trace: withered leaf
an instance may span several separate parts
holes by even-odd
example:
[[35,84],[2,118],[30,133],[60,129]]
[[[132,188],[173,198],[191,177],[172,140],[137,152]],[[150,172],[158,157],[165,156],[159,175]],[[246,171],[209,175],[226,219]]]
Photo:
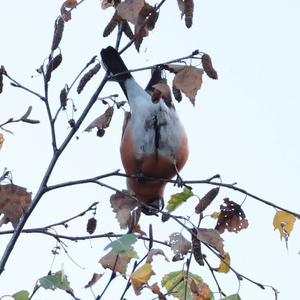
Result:
[[0,149],[1,149],[5,139],[4,138],[3,134],[1,132],[0,135]]
[[71,9],[75,8],[77,5],[77,0],[67,0],[62,4],[61,9],[61,15],[64,21],[66,22],[70,20],[71,18]]
[[155,104],[156,103],[161,99],[159,98],[163,98],[163,99],[167,105],[168,106],[170,106],[172,102],[171,93],[170,87],[168,86],[167,81],[165,78],[162,78],[158,83],[153,85],[152,87],[154,88],[152,95],[152,100]]
[[177,73],[174,78],[173,83],[177,89],[179,89],[189,98],[193,105],[194,105],[195,101],[195,97],[202,84],[202,76],[203,72],[201,69],[191,66],[187,66],[182,70]]
[[85,285],[85,288],[89,288],[93,286],[103,275],[104,274],[100,274],[94,273],[91,279],[88,283],[89,284]]
[[165,64],[164,66],[163,64],[163,69],[164,69],[172,73],[176,74],[181,71],[185,69],[186,67],[186,65],[180,64]]
[[224,255],[225,253],[223,247],[223,240],[218,231],[214,229],[198,228],[197,229],[197,237],[200,241],[205,243],[211,246],[217,250],[221,255]]
[[160,288],[157,283],[155,283],[151,285],[150,288],[152,292],[153,293],[158,295],[158,299],[161,300],[165,300],[167,299],[165,295],[161,292]]
[[148,283],[148,281],[153,274],[155,274],[152,269],[152,265],[150,263],[146,262],[144,265],[137,269],[132,273],[130,277],[132,286],[136,295],[140,295],[141,291],[146,283]]
[[[126,275],[127,266],[130,261],[133,257],[133,255],[129,255],[129,253],[117,253],[110,251],[110,252],[103,256],[99,261],[99,262],[105,269],[108,268],[113,271],[118,272],[123,275]],[[133,247],[130,247],[132,251],[130,253],[131,254],[134,252]]]
[[85,130],[85,131],[89,132],[94,128],[103,129],[108,127],[111,121],[113,115],[114,109],[112,106],[110,107],[108,107],[105,112],[94,120]]
[[180,254],[178,255],[182,256],[188,253],[188,252],[191,248],[191,242],[186,239],[182,234],[178,232],[174,232],[168,237],[170,238],[169,243],[171,247],[171,249],[174,253],[176,255]]
[[232,201],[228,198],[223,199],[224,203],[220,207],[221,211],[215,228],[218,232],[223,233],[226,229],[230,232],[234,232],[236,233],[243,229],[246,229],[248,226],[248,221],[245,214],[240,205]]
[[186,0],[184,1],[184,5],[185,23],[187,28],[190,28],[192,26],[193,20],[194,4],[193,0]]
[[162,252],[164,251],[160,249],[156,249],[152,248],[149,252],[146,260],[147,263],[151,263],[153,260],[153,256],[160,255],[164,256],[165,260],[168,261],[169,261],[164,252]]
[[4,214],[0,222],[0,226],[6,223],[11,222],[14,228],[16,227],[22,215],[31,202],[31,193],[27,192],[25,188],[17,185],[12,184],[0,185],[0,214]]
[[[129,227],[130,226],[132,222],[131,217],[132,219],[132,212],[137,206],[137,201],[131,197],[130,196],[129,192],[123,189],[122,193],[118,192],[117,192],[110,197],[110,202],[114,212],[116,213],[116,217],[120,225],[120,229],[125,229]],[[138,219],[133,221],[134,225],[137,225],[139,220],[139,216]]]
[[139,14],[144,5],[144,0],[125,0],[117,5],[116,9],[119,16],[121,16],[121,18],[133,23],[134,24],[135,24]]

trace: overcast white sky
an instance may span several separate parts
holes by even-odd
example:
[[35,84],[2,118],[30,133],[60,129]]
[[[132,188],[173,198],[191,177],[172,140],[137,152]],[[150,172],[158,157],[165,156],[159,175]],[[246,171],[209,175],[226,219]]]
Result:
[[[184,179],[205,179],[219,172],[224,183],[237,182],[239,187],[281,206],[300,212],[299,187],[300,152],[299,55],[300,5],[298,1],[258,0],[195,1],[194,25],[189,31],[181,20],[176,1],[168,0],[162,7],[157,27],[143,43],[139,54],[132,48],[122,56],[131,69],[162,62],[187,55],[196,49],[209,53],[219,74],[219,80],[215,81],[206,78],[197,96],[195,109],[186,99],[176,107],[189,135],[190,159],[182,173]],[[280,291],[279,300],[297,299],[299,280],[299,223],[290,237],[288,252],[278,233],[274,232],[272,223],[275,210],[248,197],[243,207],[250,224],[249,228],[238,234],[224,234],[225,248],[231,255],[233,267],[241,273],[261,283],[271,285]],[[23,84],[42,93],[42,80],[35,71],[48,55],[52,37],[54,20],[58,16],[61,0],[49,0],[5,1],[0,1],[0,62],[12,76]],[[14,182],[35,193],[51,156],[50,136],[43,103],[24,91],[11,88],[5,80],[4,92],[0,97],[0,123],[11,117],[19,117],[32,105],[32,118],[42,120],[40,125],[14,124],[8,127],[15,135],[5,134],[5,142],[0,154],[0,171],[6,166],[13,174]],[[66,83],[70,84],[85,64],[103,48],[115,42],[116,33],[103,40],[102,32],[114,11],[101,9],[99,0],[86,0],[73,14],[72,20],[67,23],[61,45],[63,63],[53,76],[50,95],[52,107],[59,105],[59,92]],[[84,128],[106,108],[97,102],[78,133],[79,139],[72,142],[56,167],[50,181],[54,183],[99,175],[122,168],[118,152],[123,113],[118,111],[104,137],[100,139],[93,134],[83,133]],[[94,201],[101,201],[97,216],[99,225],[97,232],[119,231],[117,223],[110,211],[109,198],[111,191],[88,185],[51,192],[45,196],[36,209],[26,227],[40,227],[70,217],[86,208]],[[0,295],[11,294],[22,289],[32,290],[36,280],[49,272],[52,260],[51,250],[56,242],[45,236],[24,234],[20,238],[0,280]],[[54,262],[53,271],[59,270],[63,265],[78,298],[92,299],[92,294],[83,288],[94,272],[104,272],[98,263],[109,240],[94,240],[81,243],[68,243],[68,253],[81,267],[76,266],[62,251]],[[169,234],[182,229],[171,222],[163,224],[156,217],[145,217],[141,227],[147,232],[149,222],[153,224],[155,238],[166,240]],[[275,299],[271,289],[263,290],[243,280],[239,292],[243,300],[258,299]],[[81,95],[71,94],[78,109],[77,117],[103,76],[103,70]],[[160,281],[162,273],[181,269],[182,263],[167,263],[161,258],[154,258],[154,269],[159,275],[152,278],[150,282]],[[217,277],[226,294],[235,293],[239,287],[235,276],[230,273]],[[223,197],[229,197],[240,204],[244,199],[243,195],[223,188],[218,199],[208,212],[217,211]],[[71,223],[69,230],[58,230],[68,235],[85,235],[85,222],[90,216]],[[125,287],[126,281],[119,277],[111,285],[104,299],[119,299],[119,291]],[[65,293],[40,290],[33,299],[69,299]],[[196,266],[191,269],[208,283],[213,291],[218,291],[208,270]],[[58,123],[60,141],[69,130],[66,115],[62,113]],[[192,199],[177,212],[186,216],[191,215],[197,200]],[[106,86],[101,96],[118,93],[125,99],[115,83]],[[98,294],[102,291],[109,277],[109,270],[93,290]],[[112,178],[105,182],[120,188],[126,187],[124,179]],[[141,85],[146,85],[150,74],[146,71],[135,75]],[[194,193],[203,196],[210,186],[194,186]],[[9,236],[0,236],[0,253],[4,250]],[[165,198],[179,190],[169,185]],[[142,298],[147,300],[155,297],[145,289]],[[146,251],[142,244],[140,248],[141,258]],[[215,258],[209,256],[213,265],[219,264]],[[136,299],[131,290],[126,298]],[[212,220],[202,226],[213,226]],[[8,230],[11,226],[7,225],[0,230]]]

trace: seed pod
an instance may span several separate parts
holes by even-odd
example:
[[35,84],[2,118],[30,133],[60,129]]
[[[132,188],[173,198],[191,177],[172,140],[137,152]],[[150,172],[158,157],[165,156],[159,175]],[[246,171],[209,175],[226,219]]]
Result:
[[194,229],[192,230],[194,234],[192,234],[192,249],[195,260],[200,266],[204,266],[203,256],[201,250],[201,243],[200,241],[197,237],[193,236],[197,234],[196,229]]
[[86,229],[89,234],[93,234],[95,232],[97,225],[97,220],[93,217],[89,219],[87,223],[87,229]]
[[105,129],[101,128],[100,127],[97,131],[97,136],[99,137],[103,137],[105,133]]
[[176,88],[176,87],[173,83],[172,87],[172,91],[175,98],[178,102],[181,102],[182,98],[182,95],[180,90]]
[[47,66],[47,70],[45,76],[46,83],[47,82],[49,82],[51,78],[51,73],[57,68],[58,68],[62,61],[62,54],[60,53],[54,57],[49,63]]
[[64,27],[64,21],[62,17],[60,16],[56,19],[55,24],[55,28],[52,43],[51,50],[54,51],[59,45],[62,38]]
[[123,23],[123,31],[126,36],[131,40],[134,38],[134,35],[130,27],[128,22],[124,20],[122,21]]
[[66,87],[62,89],[60,93],[60,102],[61,106],[64,110],[66,109],[67,101],[67,89]]
[[219,188],[213,188],[201,199],[195,208],[195,213],[199,214],[201,213],[208,207],[218,194],[219,190]]
[[185,20],[186,27],[189,28],[192,26],[193,20],[194,3],[193,0],[185,0],[184,3]]
[[117,13],[117,11],[116,10],[112,18],[105,28],[103,32],[103,37],[106,37],[111,34],[111,33],[122,19]]
[[205,72],[210,78],[214,79],[218,79],[218,76],[216,71],[213,67],[211,59],[209,55],[208,54],[204,54],[201,59],[202,61],[203,68]]
[[97,63],[95,66],[86,73],[84,75],[81,79],[78,85],[77,90],[77,91],[79,95],[89,80],[99,71],[101,66],[100,63]]

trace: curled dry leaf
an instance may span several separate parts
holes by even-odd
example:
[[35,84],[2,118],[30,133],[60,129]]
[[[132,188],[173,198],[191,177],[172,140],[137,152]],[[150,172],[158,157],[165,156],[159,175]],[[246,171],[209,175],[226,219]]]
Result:
[[103,129],[108,127],[111,121],[113,115],[114,109],[111,105],[111,107],[108,107],[105,112],[93,121],[85,130],[85,131],[89,132],[94,128]]
[[211,59],[209,55],[207,54],[203,54],[202,58],[201,56],[202,64],[203,68],[205,73],[211,78],[214,79],[218,79],[218,75],[216,71],[213,67]]
[[212,298],[210,292],[209,286],[204,282],[197,282],[192,279],[191,283],[190,284],[190,289],[192,297],[192,300],[211,300]]
[[149,278],[150,280],[151,276],[155,274],[152,269],[152,265],[150,263],[146,262],[144,265],[137,269],[132,273],[130,277],[132,286],[136,295],[140,295],[143,288],[146,283],[147,285]]
[[195,101],[195,97],[202,84],[202,76],[203,72],[201,69],[191,66],[187,66],[176,74],[173,81],[173,85],[178,89],[180,90],[189,98],[193,105],[194,105]]
[[71,18],[71,10],[76,7],[77,7],[77,0],[67,0],[62,4],[61,9],[61,15],[64,21],[66,22],[70,20]]
[[88,82],[95,74],[97,74],[101,67],[100,63],[96,63],[95,66],[86,73],[84,74],[79,83],[77,89],[78,94],[80,94],[83,89]]
[[60,53],[55,56],[55,57],[50,60],[47,66],[47,67],[45,75],[45,81],[48,82],[50,81],[52,72],[56,69],[58,68],[62,61],[62,54]]
[[121,18],[133,23],[134,24],[135,24],[141,10],[144,6],[144,0],[125,0],[117,5],[116,9],[118,14]]
[[219,233],[223,233],[226,229],[230,232],[234,232],[236,233],[243,229],[246,229],[248,226],[248,221],[245,214],[240,205],[232,201],[228,198],[224,198],[224,205],[223,203],[220,207],[221,211],[215,228]]
[[138,218],[132,222],[131,217],[132,219],[132,212],[137,206],[137,201],[131,197],[129,192],[123,189],[122,193],[118,192],[117,192],[110,197],[111,208],[112,207],[113,208],[113,212],[116,213],[116,217],[120,225],[120,229],[125,229],[129,227],[132,223],[135,223],[132,225],[137,225],[139,220],[139,215]]
[[113,271],[118,272],[123,275],[126,275],[127,268],[128,264],[133,257],[132,253],[133,251],[134,253],[133,247],[129,247],[132,251],[132,252],[124,253],[118,253],[111,251],[102,257],[99,261],[103,268],[108,268]]
[[161,300],[165,300],[167,299],[163,293],[161,292],[160,288],[157,283],[155,283],[151,285],[150,288],[152,292],[153,293],[157,295],[158,295],[158,299]]
[[174,252],[175,256],[184,257],[182,256],[186,255],[191,248],[191,244],[181,233],[177,232],[173,233],[168,237],[170,238],[169,243],[171,247],[171,250]]
[[154,248],[150,250],[148,254],[146,262],[149,263],[151,263],[153,260],[153,256],[157,255],[161,255],[164,256],[165,260],[168,261],[169,261],[164,252],[162,251],[164,250],[158,249],[154,249]]
[[88,283],[89,284],[85,285],[85,288],[91,288],[103,275],[104,274],[100,274],[94,273],[91,279]]
[[0,214],[4,214],[0,222],[0,226],[9,222],[11,222],[14,228],[16,227],[22,215],[31,202],[31,193],[26,192],[26,188],[12,184],[5,185],[0,185]]
[[201,198],[199,202],[195,208],[195,213],[199,214],[203,212],[211,203],[216,197],[218,195],[219,189],[220,188],[213,188],[202,198]]
[[222,273],[228,273],[230,270],[230,257],[229,253],[226,252],[224,255],[224,257],[221,261],[219,267],[214,269],[216,271]]
[[291,233],[293,229],[294,224],[296,220],[295,216],[287,212],[283,211],[277,211],[274,217],[273,222],[274,230],[278,229],[280,233],[280,238],[282,239],[283,237],[287,243],[289,236]]
[[199,228],[197,228],[197,237],[200,241],[209,245],[216,249],[221,255],[224,255],[225,254],[224,249],[223,240],[220,235],[220,234],[217,230],[213,229]]

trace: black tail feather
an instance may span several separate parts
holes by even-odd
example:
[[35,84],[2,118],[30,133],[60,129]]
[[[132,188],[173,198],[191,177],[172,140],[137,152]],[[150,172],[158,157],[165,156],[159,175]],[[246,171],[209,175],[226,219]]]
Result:
[[120,55],[116,49],[110,46],[106,48],[101,50],[101,53],[102,61],[107,71],[113,75],[117,74],[122,73],[121,75],[114,78],[118,81],[123,81],[132,77],[132,76],[128,71],[128,69],[122,59]]

